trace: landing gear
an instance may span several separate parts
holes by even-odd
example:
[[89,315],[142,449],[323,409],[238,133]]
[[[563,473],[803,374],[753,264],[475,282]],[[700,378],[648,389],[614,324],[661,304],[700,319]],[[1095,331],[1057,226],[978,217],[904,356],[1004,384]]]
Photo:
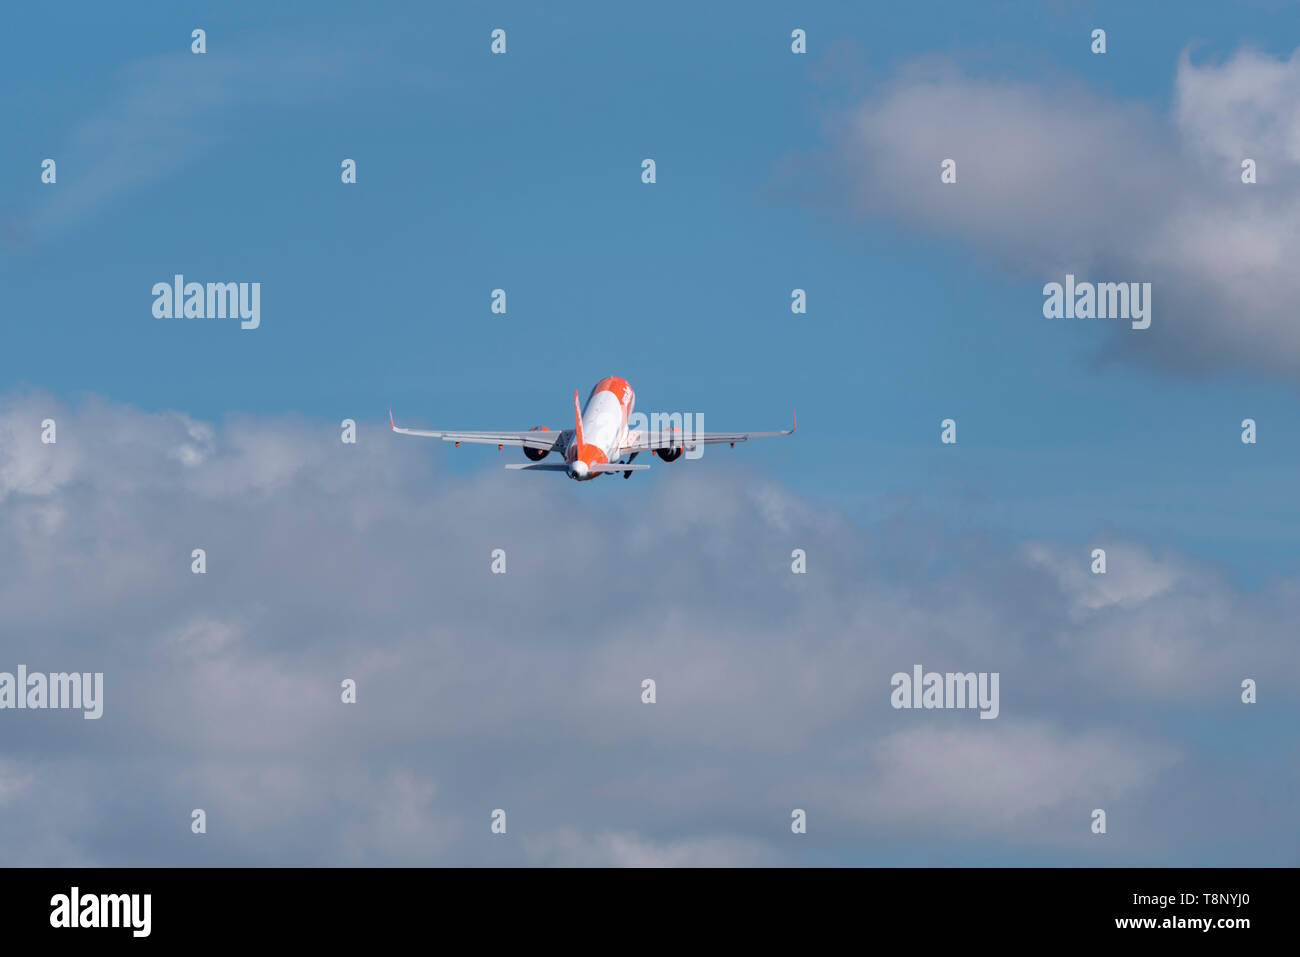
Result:
[[[633,451],[629,456],[626,464],[631,464],[635,459],[639,453]],[[626,481],[632,473],[632,470],[624,470],[623,475]]]

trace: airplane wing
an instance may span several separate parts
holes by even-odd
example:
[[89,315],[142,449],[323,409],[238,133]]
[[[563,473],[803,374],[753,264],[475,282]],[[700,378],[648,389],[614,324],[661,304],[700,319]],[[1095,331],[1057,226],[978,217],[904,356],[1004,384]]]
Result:
[[396,426],[390,408],[390,425],[393,431],[402,434],[439,438],[445,441],[516,446],[550,451],[558,444],[562,447],[569,434],[569,430],[559,431],[531,430],[509,431],[462,431],[409,429]]
[[624,464],[616,463],[594,464],[589,467],[589,471],[593,473],[624,472],[649,469],[651,465],[645,464]]
[[[647,464],[628,464],[611,463],[590,465],[589,471],[593,473],[618,472],[645,470],[651,467]],[[553,464],[539,463],[535,464],[521,463],[511,463],[504,466],[508,470],[566,471],[568,471],[568,464]]]
[[733,444],[755,438],[779,436],[792,434],[797,426],[797,417],[789,430],[754,432],[706,432],[684,433],[677,431],[662,430],[657,433],[650,430],[629,430],[626,441],[620,451],[624,453],[632,453],[660,449],[674,448],[682,445],[685,437],[685,444],[689,446],[726,443]]

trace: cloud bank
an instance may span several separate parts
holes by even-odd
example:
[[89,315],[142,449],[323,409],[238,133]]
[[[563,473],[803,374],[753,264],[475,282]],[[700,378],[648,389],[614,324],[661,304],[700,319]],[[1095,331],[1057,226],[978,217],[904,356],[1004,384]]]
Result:
[[[1138,543],[1110,542],[1108,575],[1089,573],[1091,542],[1011,542],[936,529],[903,511],[867,527],[752,474],[736,456],[656,467],[648,474],[589,487],[501,471],[493,454],[473,479],[441,473],[449,447],[392,436],[381,422],[363,423],[356,446],[340,443],[337,424],[292,417],[207,422],[93,400],[71,408],[42,393],[0,396],[0,669],[104,671],[104,715],[0,710],[0,840],[8,864],[559,864],[628,866],[811,863],[1297,863],[1294,760],[1300,582],[1284,581],[1242,594],[1213,572]],[[928,670],[1000,672],[1001,716],[890,708],[890,676],[920,663]],[[1260,703],[1240,703],[1240,681],[1259,681]],[[1108,834],[1089,832],[1092,809],[1107,809]],[[207,834],[190,833],[191,809],[207,811]],[[42,419],[57,420],[57,444],[40,443]],[[793,809],[808,812],[808,834],[790,833]],[[206,549],[207,574],[191,574],[192,549]],[[794,548],[807,551],[807,574],[791,574]],[[507,811],[507,834],[490,833],[494,809]],[[343,679],[357,681],[357,703],[340,702]],[[656,680],[657,703],[641,703],[643,678]],[[495,548],[507,552],[507,574],[490,572]]]

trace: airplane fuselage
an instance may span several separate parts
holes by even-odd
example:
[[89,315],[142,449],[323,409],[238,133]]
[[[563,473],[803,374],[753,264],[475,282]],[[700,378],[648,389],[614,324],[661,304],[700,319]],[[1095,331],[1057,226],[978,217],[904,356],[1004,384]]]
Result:
[[591,471],[591,466],[607,464],[619,458],[627,433],[628,422],[635,405],[635,394],[627,380],[617,376],[610,376],[600,380],[592,390],[580,417],[581,427],[572,438],[565,453],[566,470],[569,477],[579,481],[589,480],[603,473]]

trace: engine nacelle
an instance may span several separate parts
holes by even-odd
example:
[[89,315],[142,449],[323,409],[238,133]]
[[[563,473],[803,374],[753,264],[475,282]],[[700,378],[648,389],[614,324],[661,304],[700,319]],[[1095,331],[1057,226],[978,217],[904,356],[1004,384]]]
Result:
[[[549,454],[549,450],[543,449],[538,449],[525,446],[523,449],[525,456],[530,460],[535,462],[540,461]],[[542,426],[534,426],[528,431],[549,431],[548,427]]]
[[[684,448],[680,445],[675,447],[657,449],[656,453],[662,461],[669,463],[674,461],[682,455]],[[670,426],[671,433],[680,433],[681,429],[675,426]],[[680,437],[674,434],[674,438]]]

